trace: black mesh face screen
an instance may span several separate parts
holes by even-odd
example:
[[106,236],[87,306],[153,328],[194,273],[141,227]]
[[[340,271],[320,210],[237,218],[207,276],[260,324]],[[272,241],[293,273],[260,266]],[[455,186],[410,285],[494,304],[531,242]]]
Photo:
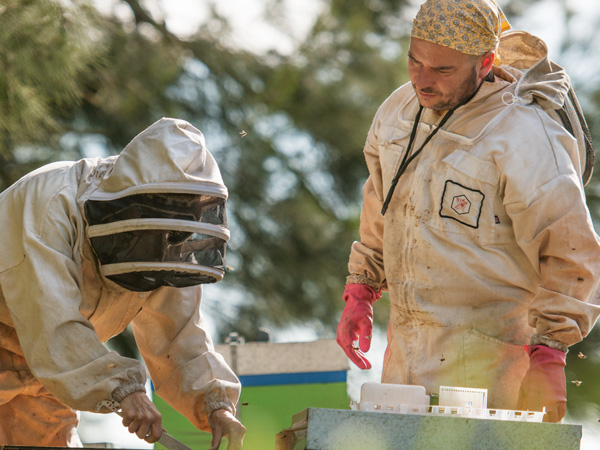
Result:
[[[109,201],[88,200],[84,207],[88,224],[96,228],[122,221],[136,219],[147,219],[145,229],[132,229],[106,234],[92,235],[89,242],[102,266],[132,263],[130,271],[128,267],[121,273],[108,272],[107,278],[130,290],[137,291],[148,291],[163,286],[185,287],[205,283],[212,283],[220,280],[214,273],[224,273],[225,261],[226,238],[222,231],[212,233],[211,229],[222,230],[226,227],[225,200],[207,195],[181,194],[140,194]],[[135,263],[155,264],[146,270]],[[189,221],[191,226],[183,226],[176,221]],[[188,265],[191,270],[180,269]],[[176,229],[166,229],[170,224]],[[153,223],[151,219],[163,219]],[[173,219],[171,224],[164,219]],[[198,232],[189,231],[199,229],[204,231]],[[171,269],[176,263],[180,267]]]
[[202,234],[163,230],[144,230],[142,231],[131,231],[90,238],[92,246],[101,264],[110,264],[128,262],[181,262],[212,267],[223,267],[225,260],[225,241],[217,237]]
[[186,194],[137,194],[109,201],[89,200],[85,203],[85,213],[89,225],[96,225],[131,219],[151,218],[187,220],[217,225],[226,225],[225,210],[225,199],[206,195]]

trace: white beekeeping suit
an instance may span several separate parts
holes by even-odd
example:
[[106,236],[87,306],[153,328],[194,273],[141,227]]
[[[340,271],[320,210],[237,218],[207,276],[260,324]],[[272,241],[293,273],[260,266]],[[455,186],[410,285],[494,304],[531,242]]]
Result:
[[488,405],[493,408],[546,411],[545,421],[560,422],[566,411],[565,351],[588,335],[600,315],[596,295],[600,274],[600,240],[595,232],[585,198],[584,183],[591,174],[593,155],[588,135],[566,72],[549,60],[544,42],[525,32],[505,33],[510,27],[494,0],[425,0],[414,19],[408,56],[410,82],[398,88],[380,105],[367,136],[364,153],[369,175],[364,187],[359,240],[352,245],[348,268],[349,272],[343,298],[346,304],[337,331],[337,341],[357,367],[366,369],[371,366],[364,353],[370,349],[373,303],[387,290],[390,301],[390,317],[382,377],[384,383],[424,385],[429,393],[439,392],[440,386],[461,386],[488,389]]
[[[223,276],[225,244],[229,237],[224,210],[227,193],[217,164],[205,146],[203,134],[185,121],[163,118],[135,137],[119,156],[50,164],[28,174],[0,195],[0,290],[0,437],[9,444],[78,445],[76,410],[93,411],[102,400],[121,400],[133,392],[145,389],[146,369],[140,361],[120,356],[101,344],[131,325],[141,354],[151,376],[157,393],[202,430],[211,430],[206,415],[222,407],[234,413],[240,387],[238,379],[214,348],[210,337],[204,329],[200,311],[201,283],[219,281]],[[20,428],[7,423],[3,418],[11,417],[25,426]]]

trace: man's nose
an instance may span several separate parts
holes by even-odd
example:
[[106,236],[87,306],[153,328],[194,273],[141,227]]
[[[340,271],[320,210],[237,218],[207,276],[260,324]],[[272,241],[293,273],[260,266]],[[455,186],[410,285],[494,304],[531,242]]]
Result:
[[417,72],[415,76],[414,83],[415,87],[420,90],[424,89],[431,88],[434,83],[434,79],[433,76],[432,71],[425,68],[420,68]]

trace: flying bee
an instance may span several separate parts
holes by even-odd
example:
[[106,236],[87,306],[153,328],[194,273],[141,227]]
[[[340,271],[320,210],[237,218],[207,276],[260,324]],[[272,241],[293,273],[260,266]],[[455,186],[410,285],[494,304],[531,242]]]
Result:
[[578,387],[584,382],[577,380],[574,380],[570,381]]
[[586,359],[587,357],[586,355],[581,352],[578,353],[578,358],[582,359]]
[[246,136],[247,134],[248,133],[244,130],[241,130],[239,133],[240,137],[242,137],[242,138]]

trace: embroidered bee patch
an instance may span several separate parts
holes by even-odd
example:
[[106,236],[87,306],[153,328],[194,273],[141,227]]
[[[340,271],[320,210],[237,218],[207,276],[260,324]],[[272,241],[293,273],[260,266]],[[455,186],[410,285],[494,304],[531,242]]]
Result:
[[453,211],[460,215],[468,214],[470,211],[471,202],[469,200],[465,195],[461,195],[453,197],[451,207]]

